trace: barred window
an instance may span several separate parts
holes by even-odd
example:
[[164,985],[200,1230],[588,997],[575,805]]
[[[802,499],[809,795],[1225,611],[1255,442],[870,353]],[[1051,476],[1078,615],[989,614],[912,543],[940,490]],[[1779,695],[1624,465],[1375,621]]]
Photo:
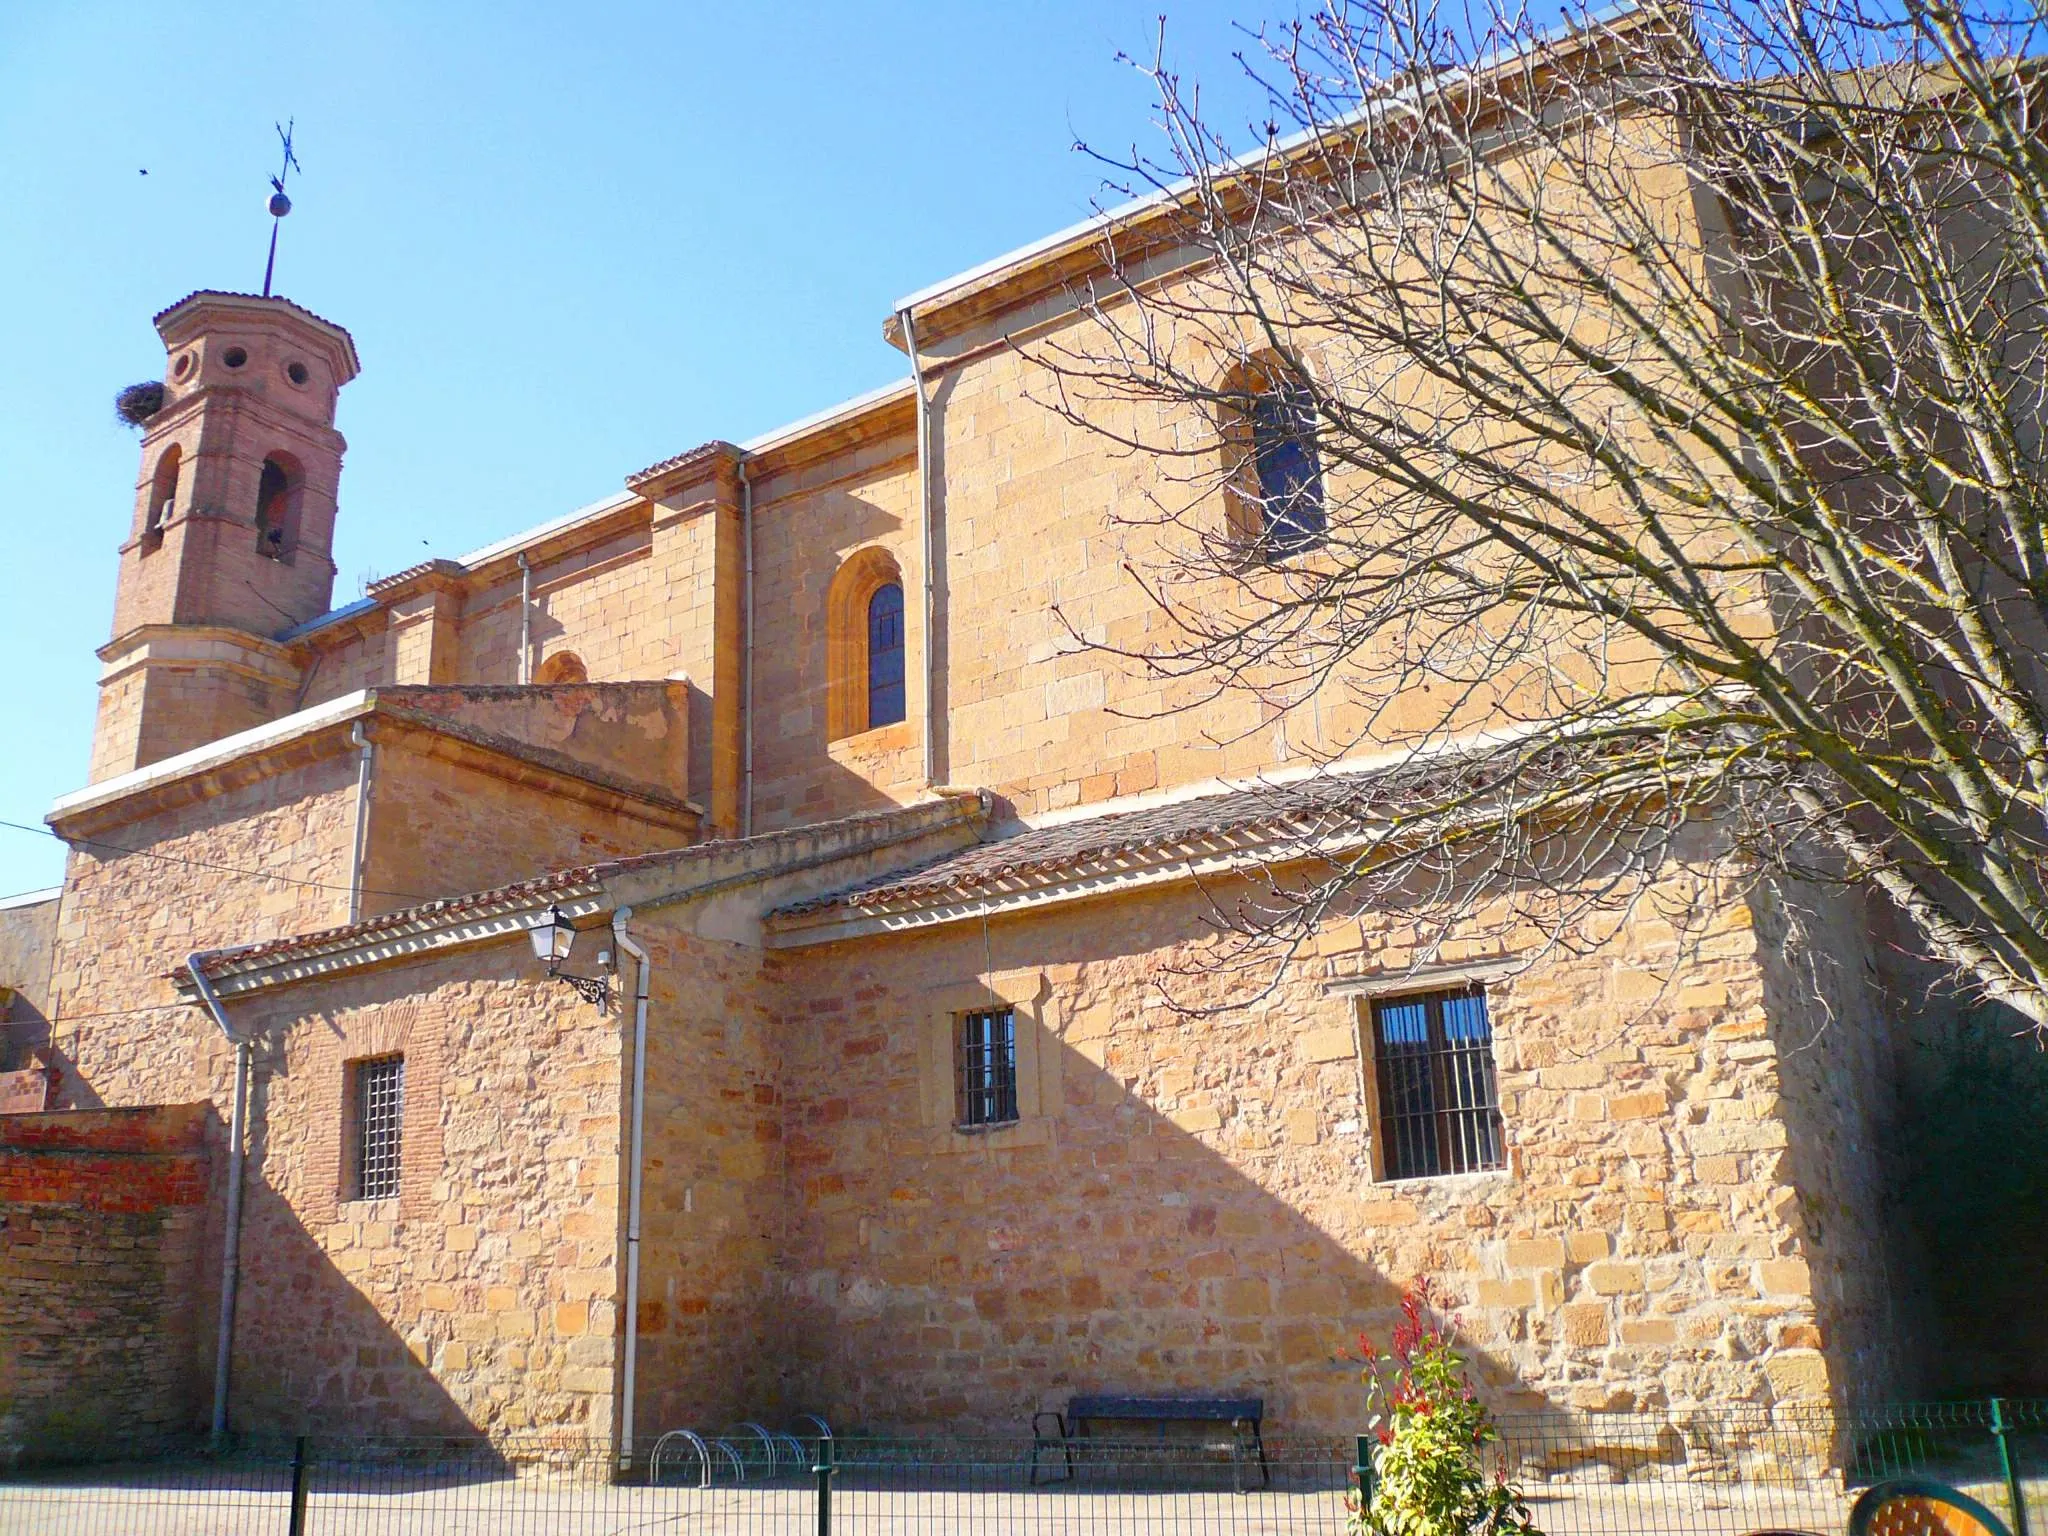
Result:
[[1014,1009],[1007,1007],[960,1014],[955,1048],[958,1124],[962,1127],[995,1126],[1018,1120],[1016,1027]]
[[1372,1004],[1384,1177],[1392,1179],[1496,1169],[1504,1166],[1502,1120],[1499,1112],[1491,1029],[1484,993],[1476,987],[1378,999]]
[[354,1066],[354,1198],[369,1200],[392,1197],[399,1194],[403,1108],[404,1062],[402,1055],[359,1062]]

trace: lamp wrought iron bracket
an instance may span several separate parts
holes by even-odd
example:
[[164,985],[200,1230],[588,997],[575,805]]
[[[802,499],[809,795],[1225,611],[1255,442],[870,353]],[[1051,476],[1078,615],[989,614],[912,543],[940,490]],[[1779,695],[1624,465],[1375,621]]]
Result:
[[588,977],[560,971],[550,966],[548,976],[570,987],[585,1001],[603,1008],[607,1005],[610,992],[610,983],[607,977]]
[[[582,999],[603,1009],[608,1006],[610,991],[609,976],[586,976],[562,971],[561,966],[574,945],[575,931],[558,908],[550,906],[546,915],[528,928],[528,935],[537,957],[544,962],[546,976],[570,986]],[[611,956],[607,950],[598,956],[600,966],[610,968]]]

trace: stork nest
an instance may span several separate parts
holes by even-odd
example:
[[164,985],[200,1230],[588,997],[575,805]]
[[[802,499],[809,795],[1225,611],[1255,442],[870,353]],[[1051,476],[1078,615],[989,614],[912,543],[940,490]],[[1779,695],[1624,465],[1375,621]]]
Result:
[[128,426],[139,428],[162,409],[165,401],[165,385],[160,381],[148,381],[130,385],[120,391],[115,398],[114,406],[117,417]]

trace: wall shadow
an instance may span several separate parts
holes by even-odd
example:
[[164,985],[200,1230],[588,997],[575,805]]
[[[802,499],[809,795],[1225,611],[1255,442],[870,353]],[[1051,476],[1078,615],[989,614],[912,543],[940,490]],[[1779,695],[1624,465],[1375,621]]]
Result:
[[[781,1410],[821,1412],[847,1432],[1028,1434],[1031,1415],[1086,1392],[1261,1395],[1271,1437],[1354,1435],[1367,1417],[1356,1352],[1361,1330],[1385,1347],[1407,1282],[1446,1271],[1455,1243],[1508,1228],[1518,1199],[1509,1182],[1373,1184],[1358,1123],[1356,1062],[1283,1063],[1285,1033],[1312,1026],[1260,1009],[1229,1019],[1192,1019],[1145,1003],[1144,968],[1172,931],[1156,905],[1146,900],[1034,922],[997,920],[973,931],[833,945],[774,956],[790,1000],[783,1041],[787,1228],[780,1277]],[[1058,1114],[1025,1115],[1015,1130],[969,1136],[920,1112],[933,1068],[924,991],[936,978],[1005,975],[1004,965],[1067,975],[1044,988],[1041,1080],[1057,1086]],[[1468,1335],[1463,1340],[1476,1382],[1495,1407],[1524,1414],[1554,1410],[1502,1357]],[[1104,1036],[1074,1040],[1076,1011],[1105,1008],[1122,1015]],[[1520,1327],[1547,1328],[1539,1308]]]
[[331,1246],[306,1225],[290,1196],[265,1175],[280,1133],[304,1138],[303,1115],[293,1115],[279,1128],[272,1110],[272,1089],[284,1070],[281,1034],[274,1031],[252,1070],[237,1304],[229,1397],[229,1425],[237,1435],[262,1437],[307,1435],[330,1439],[404,1438],[479,1439],[486,1432],[438,1380],[424,1354],[399,1331],[401,1278],[417,1260],[392,1202],[363,1202],[345,1253],[361,1275],[389,1283],[382,1306],[338,1263]]

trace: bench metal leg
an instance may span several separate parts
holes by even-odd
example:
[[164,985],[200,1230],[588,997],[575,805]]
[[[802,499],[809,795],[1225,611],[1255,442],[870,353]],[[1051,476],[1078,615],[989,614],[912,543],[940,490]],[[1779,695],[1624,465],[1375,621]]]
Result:
[[1237,1420],[1232,1423],[1232,1456],[1234,1488],[1237,1493],[1246,1492],[1243,1476],[1243,1455],[1245,1448],[1245,1436],[1249,1434],[1251,1447],[1256,1450],[1261,1474],[1261,1489],[1270,1488],[1270,1469],[1263,1444],[1260,1426],[1256,1421]]
[[[1047,1478],[1046,1482],[1074,1480],[1075,1470],[1072,1442],[1064,1416],[1056,1413],[1040,1413],[1033,1416],[1033,1444],[1029,1461],[1028,1485],[1035,1486],[1039,1483],[1039,1457],[1042,1450],[1058,1447],[1066,1468],[1062,1476]],[[1049,1417],[1056,1421],[1057,1439],[1040,1433],[1039,1420]]]

